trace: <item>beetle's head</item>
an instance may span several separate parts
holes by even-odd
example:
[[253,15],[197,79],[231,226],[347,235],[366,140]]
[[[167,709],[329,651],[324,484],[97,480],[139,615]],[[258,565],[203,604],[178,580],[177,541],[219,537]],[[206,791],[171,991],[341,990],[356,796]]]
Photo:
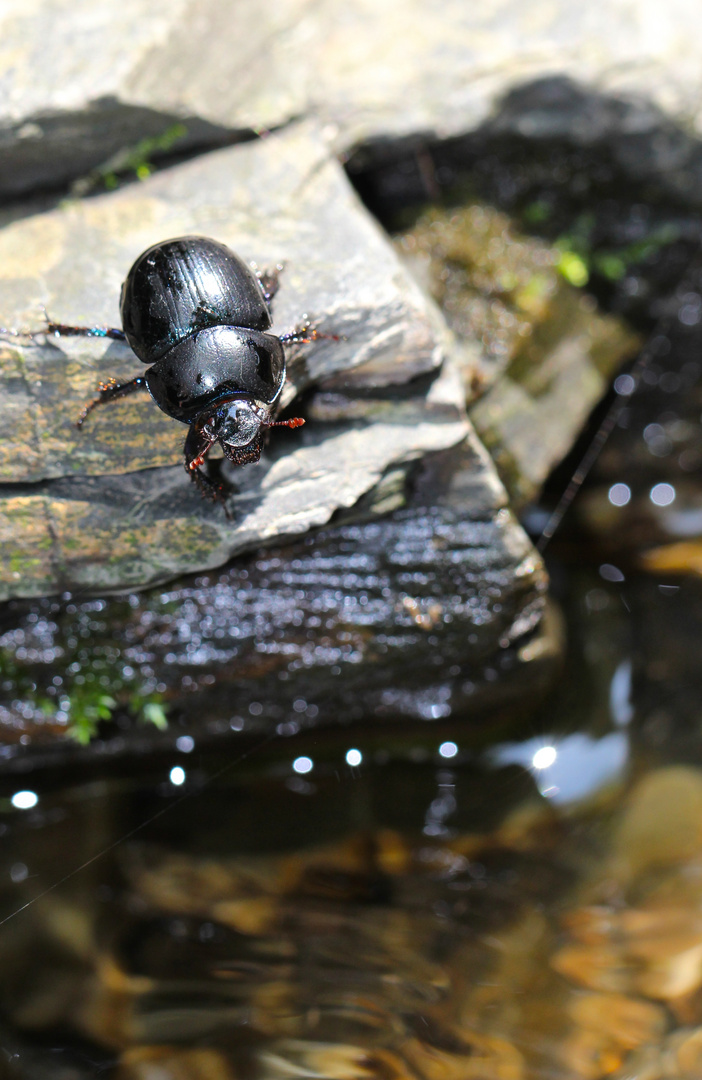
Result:
[[268,428],[276,426],[296,427],[303,424],[304,420],[297,418],[288,421],[274,422],[268,407],[246,399],[236,399],[222,406],[208,418],[203,426],[203,434],[219,442],[226,457],[238,465],[257,462],[260,458]]

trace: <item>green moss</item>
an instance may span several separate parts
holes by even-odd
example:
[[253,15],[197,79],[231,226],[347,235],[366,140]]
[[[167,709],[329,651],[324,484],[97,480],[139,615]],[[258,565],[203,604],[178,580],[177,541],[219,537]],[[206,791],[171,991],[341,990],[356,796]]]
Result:
[[555,246],[561,253],[558,269],[571,284],[580,287],[587,284],[592,274],[596,273],[613,282],[620,281],[631,268],[651,258],[663,248],[678,239],[680,230],[670,223],[654,229],[647,236],[637,242],[614,249],[599,249],[594,233],[594,218],[592,214],[584,214],[578,217],[571,230],[557,238]]
[[102,189],[113,190],[119,186],[123,179],[135,178],[141,182],[151,175],[155,168],[153,157],[170,153],[187,134],[188,130],[185,124],[179,122],[171,125],[158,135],[147,137],[130,146],[125,147],[112,156],[106,163],[74,183],[72,190],[74,195],[81,197]]
[[583,287],[588,283],[590,275],[587,265],[583,258],[575,252],[570,250],[564,250],[561,254],[558,264],[558,270],[567,281],[572,285],[578,287]]
[[37,577],[37,571],[41,571],[44,562],[40,558],[12,553],[7,561],[6,565],[9,569],[10,575],[16,578],[18,577],[33,579]]
[[[119,712],[164,731],[168,724],[162,693],[143,686],[138,669],[127,678],[120,650],[111,643],[107,626],[102,637],[100,625],[95,623],[90,626],[90,638],[74,632],[63,640],[60,689],[51,698],[46,689],[55,689],[50,684],[50,675],[58,669],[29,660],[18,661],[11,647],[0,649],[0,679],[7,695],[32,705],[36,716],[35,723],[40,728],[55,721],[57,730],[65,730],[66,736],[86,746],[95,735],[101,722],[109,722]],[[63,716],[59,722],[59,709]]]
[[[411,230],[398,239],[398,246],[430,288],[456,334],[477,347],[468,351],[467,386],[480,390],[478,401],[468,400],[472,418],[516,504],[520,505],[532,497],[554,463],[575,438],[587,408],[595,404],[612,374],[638,347],[638,339],[620,320],[599,314],[593,299],[582,295],[582,288],[590,281],[594,263],[595,216],[582,213],[556,243],[525,236],[507,215],[486,204],[474,201],[464,207],[432,208],[419,217]],[[622,253],[596,254],[611,277],[623,272]],[[639,257],[651,248],[638,244],[626,252],[627,257]],[[670,239],[670,232],[658,236],[659,243]],[[532,217],[537,219],[542,211],[534,207]]]
[[[95,735],[101,722],[110,721],[119,706],[119,702],[113,697],[86,683],[80,687],[74,687],[68,695],[67,709],[68,713],[67,736],[74,739],[82,745],[87,745]],[[139,693],[133,693],[129,698],[128,710],[132,716],[161,730],[165,730],[168,726],[166,714],[159,695],[144,696]]]

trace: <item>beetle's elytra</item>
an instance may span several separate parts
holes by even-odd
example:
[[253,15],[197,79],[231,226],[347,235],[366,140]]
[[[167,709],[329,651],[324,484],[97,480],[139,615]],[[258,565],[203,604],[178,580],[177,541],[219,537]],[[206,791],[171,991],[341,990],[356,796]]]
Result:
[[200,469],[209,450],[219,441],[225,455],[237,465],[258,461],[270,426],[298,427],[305,422],[299,418],[276,423],[273,418],[286,375],[284,344],[324,338],[310,325],[278,337],[270,333],[271,317],[269,305],[277,287],[277,273],[257,275],[242,259],[224,245],[206,237],[188,236],[162,242],[146,250],[133,264],[122,287],[121,304],[122,329],[71,326],[49,321],[45,334],[95,336],[126,340],[139,359],[149,366],[145,374],[119,385],[113,380],[100,385],[98,395],[86,406],[77,423],[80,427],[93,407],[146,388],[164,413],[190,426],[184,448],[186,469],[203,493],[216,500],[224,494]]

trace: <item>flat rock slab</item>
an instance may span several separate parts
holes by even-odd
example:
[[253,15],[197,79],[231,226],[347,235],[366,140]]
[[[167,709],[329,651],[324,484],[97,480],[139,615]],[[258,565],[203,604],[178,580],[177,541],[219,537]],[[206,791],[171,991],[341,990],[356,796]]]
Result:
[[[461,441],[468,431],[459,379],[449,366],[438,375],[449,341],[444,324],[357,201],[340,167],[305,126],[263,140],[208,154],[127,189],[17,220],[0,232],[0,322],[13,326],[36,326],[41,305],[64,323],[118,325],[119,286],[134,258],[151,244],[174,235],[212,235],[261,266],[285,263],[274,311],[276,332],[292,329],[305,314],[342,339],[298,348],[291,360],[284,401],[307,391],[312,421],[299,432],[277,431],[260,464],[233,471],[232,519],[199,496],[181,466],[186,427],[162,414],[146,393],[99,408],[78,431],[74,421],[102,378],[126,380],[146,369],[124,344],[79,338],[29,341],[6,336],[0,355],[2,446],[0,450],[0,533],[6,555],[0,575],[0,596],[31,595],[76,588],[113,589],[142,585],[188,570],[219,565],[236,552],[276,536],[297,533],[325,523],[337,509],[350,507],[389,470]],[[314,420],[314,390],[358,397],[358,409],[327,424]]]
[[[225,3],[221,0],[126,0],[79,0],[68,9],[47,0],[27,4],[9,0],[0,17],[0,144],[5,164],[0,191],[19,192],[43,185],[57,185],[84,174],[124,147],[147,138],[155,152],[168,142],[176,121],[185,124],[176,145],[187,148],[246,131],[257,133],[309,115],[321,119],[335,148],[343,151],[364,141],[430,132],[441,136],[461,134],[481,124],[508,90],[548,76],[569,76],[606,95],[641,95],[699,132],[702,120],[699,102],[699,52],[694,27],[698,12],[691,0],[676,0],[664,6],[654,0],[598,0],[583,6],[563,0],[550,4],[495,0],[478,5],[449,0],[438,9],[430,0],[394,0],[379,6],[363,0],[281,0],[279,4]],[[619,134],[658,123],[654,117],[622,111],[608,119]],[[544,124],[537,105],[519,120],[524,133],[537,134]],[[573,134],[587,137],[593,116],[583,113]]]

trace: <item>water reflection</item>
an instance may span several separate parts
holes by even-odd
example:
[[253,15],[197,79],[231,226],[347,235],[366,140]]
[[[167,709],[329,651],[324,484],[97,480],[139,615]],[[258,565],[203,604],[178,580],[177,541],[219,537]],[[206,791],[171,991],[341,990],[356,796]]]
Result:
[[491,755],[498,764],[519,764],[534,771],[536,783],[541,794],[557,803],[566,804],[579,801],[592,795],[605,785],[622,778],[628,761],[629,745],[627,736],[620,732],[614,732],[598,740],[583,733],[575,733],[545,746],[542,737],[520,743],[504,744],[491,751]]
[[533,768],[539,770],[546,769],[553,765],[557,757],[558,752],[554,746],[545,746],[537,750],[533,757],[532,762]]
[[613,722],[618,726],[623,727],[630,723],[634,715],[634,709],[632,701],[632,680],[633,668],[630,659],[621,660],[613,675],[610,683],[609,706]]
[[[702,1073],[702,760],[698,735],[700,582],[667,584],[620,571],[611,581],[597,568],[571,573],[568,605],[573,653],[558,693],[531,722],[527,736],[481,751],[469,723],[440,726],[435,720],[394,744],[371,726],[331,732],[284,731],[227,765],[228,741],[212,746],[189,735],[174,736],[164,761],[137,760],[87,784],[36,772],[32,777],[33,805],[17,809],[20,781],[9,781],[0,809],[4,867],[0,872],[0,1030],[13,1061],[9,1079],[232,1080],[576,1080],[696,1080]],[[56,881],[62,884],[20,911]]]
[[186,777],[185,770],[180,767],[173,767],[169,774],[170,783],[176,786],[180,786],[184,784]]
[[652,503],[657,506],[664,507],[668,506],[676,499],[676,491],[674,486],[668,483],[662,482],[653,486],[649,496]]
[[[0,929],[0,999],[15,1057],[11,1076],[119,1080],[272,1080],[298,1076],[321,1080],[652,1080],[698,1076],[702,1053],[702,770],[686,764],[653,769],[624,789],[609,783],[626,762],[624,732],[588,740],[580,733],[501,746],[489,767],[460,760],[448,767],[395,761],[376,766],[366,749],[352,773],[338,771],[348,751],[315,754],[316,785],[304,799],[286,783],[282,756],[228,785],[202,788],[195,801],[178,798],[142,839],[127,841],[63,890],[50,893]],[[164,805],[152,782],[117,783],[41,796],[42,818],[14,814],[6,852],[10,865],[1,901],[5,910],[39,891],[60,867],[87,855],[139,814]],[[34,838],[32,871],[12,854]],[[570,798],[541,798],[535,791],[549,780]],[[214,757],[202,767],[213,776],[218,763]]]
[[631,488],[626,484],[619,482],[612,485],[609,490],[608,495],[609,501],[615,506],[626,506],[631,500]]
[[39,798],[35,792],[28,790],[21,790],[12,795],[11,800],[12,806],[18,809],[30,809],[36,806]]

